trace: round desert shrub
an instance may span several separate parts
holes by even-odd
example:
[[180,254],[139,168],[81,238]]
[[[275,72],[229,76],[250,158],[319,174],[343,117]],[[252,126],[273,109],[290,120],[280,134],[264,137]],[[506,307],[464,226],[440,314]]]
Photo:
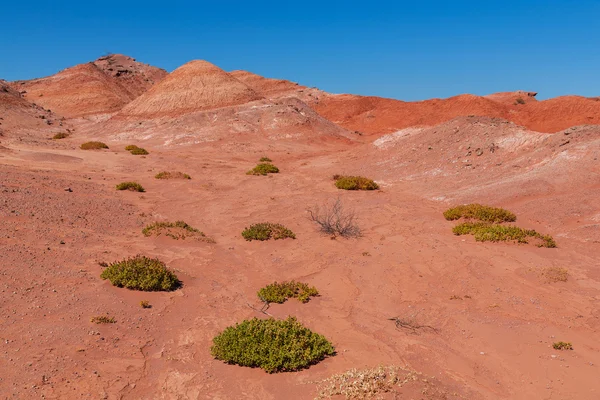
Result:
[[528,238],[533,238],[538,240],[538,247],[554,248],[558,246],[550,235],[543,235],[534,230],[528,230],[515,226],[509,225],[491,224],[484,222],[465,222],[453,227],[453,233],[458,236],[469,234],[473,235],[476,241],[487,242],[514,241],[525,244],[529,242]]
[[138,255],[134,257],[110,264],[101,274],[101,278],[110,280],[114,286],[143,291],[169,291],[177,289],[180,285],[180,282],[175,274],[166,268],[165,264],[158,259]]
[[157,179],[191,179],[190,175],[183,173],[179,172],[175,172],[163,171],[155,175],[156,180]]
[[512,222],[516,221],[516,215],[506,209],[492,207],[479,204],[468,204],[454,207],[447,210],[443,213],[445,219],[450,221],[457,220],[461,218],[478,220],[480,221],[493,223]]
[[133,155],[148,155],[149,153],[148,151],[142,148],[137,148],[132,150],[129,152]]
[[261,162],[265,162],[269,163],[273,161],[270,158],[266,157],[261,157],[259,161]]
[[108,149],[109,148],[105,143],[97,141],[92,141],[81,144],[80,148],[84,150],[104,149]]
[[139,183],[135,182],[123,182],[117,185],[116,184],[116,189],[119,190],[127,190],[131,191],[144,192],[145,190]]
[[269,373],[289,371],[296,371],[307,367],[335,354],[335,350],[333,346],[325,337],[306,328],[293,317],[290,317],[286,320],[279,320],[272,318],[263,320],[254,318],[227,328],[213,339],[211,354],[217,359],[233,364],[250,367],[259,367]]
[[267,163],[260,163],[255,167],[251,170],[247,172],[247,175],[266,175],[270,173],[278,173],[279,169],[275,166],[273,164]]
[[138,146],[134,145],[129,145],[125,147],[126,152],[127,151],[131,151],[138,148]]
[[70,134],[63,132],[62,132],[55,134],[53,137],[53,139],[57,140],[60,139],[64,139],[70,136],[68,135]]
[[307,303],[310,298],[319,295],[318,290],[314,287],[310,287],[308,284],[300,282],[291,281],[289,282],[284,282],[280,283],[276,282],[260,289],[257,294],[262,301],[269,303],[276,303],[280,304],[285,302],[289,298],[296,298],[303,303]]
[[351,190],[375,190],[380,188],[373,180],[363,177],[359,176],[335,176],[335,185],[338,189]]
[[268,223],[257,223],[259,224],[254,224],[247,228],[242,232],[242,236],[248,241],[257,240],[263,241],[271,239],[276,239],[274,240],[289,238],[295,239],[296,238],[295,234],[284,226],[280,224]]

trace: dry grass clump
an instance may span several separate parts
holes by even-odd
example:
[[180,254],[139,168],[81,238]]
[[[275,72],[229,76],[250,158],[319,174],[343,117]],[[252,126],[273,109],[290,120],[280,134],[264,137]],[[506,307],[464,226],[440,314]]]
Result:
[[125,147],[125,150],[129,151],[132,155],[148,155],[149,153],[148,151],[135,145],[129,145]]
[[543,235],[533,230],[526,230],[516,226],[509,226],[479,222],[465,222],[454,227],[452,232],[456,235],[463,235],[470,234],[474,236],[476,241],[486,242],[487,241],[495,242],[504,241],[515,241],[519,243],[527,243],[530,237],[538,240],[537,246],[542,247],[553,248],[557,247],[556,243],[552,237],[548,235]]
[[80,148],[84,150],[107,149],[109,148],[105,143],[97,141],[91,141],[81,144]]
[[424,379],[421,374],[411,369],[395,366],[379,366],[374,368],[360,370],[356,369],[352,369],[343,373],[334,375],[323,381],[319,382],[317,399],[328,399],[338,395],[343,399],[376,399],[381,398],[385,394],[400,389],[406,385],[413,383],[424,386],[418,390],[421,394],[429,394],[431,383]]
[[60,133],[55,134],[52,139],[57,140],[61,139],[65,139],[65,138],[69,137],[69,134],[64,132],[60,132]]
[[372,180],[361,176],[350,176],[334,175],[335,185],[338,189],[349,190],[375,190],[379,189],[379,185]]
[[543,270],[541,274],[545,279],[547,283],[563,282],[567,282],[569,274],[567,269],[560,267],[548,267]]
[[277,167],[270,163],[260,163],[255,167],[251,170],[247,172],[247,175],[260,175],[264,176],[271,173],[279,173],[279,169]]
[[205,235],[204,233],[197,229],[192,227],[183,221],[177,221],[175,222],[155,222],[146,226],[142,231],[143,235],[148,237],[153,235],[157,236],[164,235],[177,240],[192,237],[204,241],[213,243],[214,241]]
[[116,323],[116,321],[114,317],[104,316],[95,316],[90,319],[90,322],[98,324],[103,324]]
[[156,180],[157,179],[191,179],[190,175],[183,173],[179,172],[175,172],[163,171],[155,175]]
[[561,341],[553,343],[553,348],[557,350],[573,350],[572,344],[570,342],[566,342]]
[[273,161],[270,158],[266,157],[261,157],[259,161],[261,162],[265,162],[269,163]]
[[313,208],[307,210],[309,214],[309,219],[317,224],[322,232],[328,235],[346,237],[357,237],[361,236],[361,231],[356,222],[356,217],[354,211],[345,209],[339,197],[332,205],[326,204],[321,207],[319,206],[313,206]]
[[116,189],[119,190],[126,190],[140,192],[144,192],[145,190],[139,183],[135,182],[123,182],[117,185],[116,184]]
[[176,275],[166,267],[164,263],[158,259],[138,255],[134,257],[110,264],[101,274],[101,278],[110,280],[113,285],[119,287],[123,287],[134,290],[147,291],[171,291],[177,289],[181,284]]
[[448,209],[443,214],[446,220],[452,221],[453,220],[457,220],[461,218],[477,220],[485,222],[493,223],[512,222],[516,221],[516,215],[511,212],[501,208],[497,208],[478,204],[469,204],[467,205],[462,205]]
[[276,303],[280,304],[285,302],[289,298],[296,298],[303,303],[307,303],[311,297],[318,296],[318,291],[315,287],[311,287],[305,283],[290,281],[291,282],[274,283],[260,289],[257,294],[262,301],[268,303]]
[[275,240],[289,238],[295,239],[296,237],[294,233],[290,230],[284,226],[280,224],[270,223],[260,223],[251,225],[249,228],[245,228],[243,232],[242,231],[242,236],[248,241],[256,240],[263,241],[271,239]]
[[236,364],[242,366],[263,368],[268,373],[291,371],[296,371],[307,367],[335,354],[335,350],[332,344],[323,336],[313,332],[304,326],[292,316],[285,320],[253,318],[227,328],[213,339],[213,345],[211,349],[212,356],[229,364]]
[[152,307],[149,302],[148,300],[143,300],[140,302],[140,306],[145,309],[148,309]]

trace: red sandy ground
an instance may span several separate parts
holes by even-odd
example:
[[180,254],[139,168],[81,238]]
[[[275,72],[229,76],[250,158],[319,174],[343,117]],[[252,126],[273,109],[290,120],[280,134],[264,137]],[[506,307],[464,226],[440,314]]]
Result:
[[[301,100],[261,99],[247,104],[146,120],[117,114],[105,122],[73,120],[75,131],[68,139],[49,141],[47,127],[12,127],[0,140],[0,305],[0,394],[1,398],[94,399],[305,399],[317,396],[317,382],[347,369],[404,364],[424,374],[439,390],[430,396],[413,387],[388,394],[388,398],[485,399],[597,399],[600,358],[599,330],[600,170],[600,127],[582,126],[549,135],[531,131],[497,117],[463,117],[413,126],[390,135],[370,137],[351,134],[317,115]],[[316,286],[322,295],[306,304],[293,301],[270,307],[269,312],[280,319],[293,314],[307,327],[326,336],[335,346],[338,354],[300,372],[273,374],[223,363],[210,356],[211,339],[226,327],[249,317],[265,317],[247,305],[261,306],[255,291],[270,282],[295,279]],[[516,213],[519,225],[553,235],[559,246],[555,249],[504,243],[477,243],[470,237],[455,237],[441,213],[451,205],[474,201],[507,208]],[[110,262],[140,253],[158,257],[178,273],[184,287],[171,293],[145,293],[116,288],[101,279],[99,262]],[[339,198],[357,213],[364,237],[330,240],[307,219],[306,207]],[[141,230],[148,222],[181,219],[215,239],[216,244],[142,236]],[[280,222],[296,232],[297,240],[245,242],[240,233],[249,224],[265,221]],[[336,190],[330,178],[334,173],[365,174],[381,184],[379,192],[349,192]],[[456,101],[469,115],[494,109],[502,100],[463,97]],[[245,175],[261,156],[269,156],[282,172],[266,178]],[[439,331],[414,333],[396,328],[389,317],[410,317]],[[547,282],[541,273],[550,266],[569,270],[568,282]],[[117,192],[116,183],[134,179],[146,187],[147,193]],[[156,180],[153,175],[166,169],[191,174],[192,180]],[[82,142],[103,139],[111,150],[83,151],[78,148]],[[95,326],[88,319],[108,312],[118,323]],[[132,142],[151,151],[148,156],[133,156],[123,149]],[[552,342],[573,342],[572,351],[553,350]],[[320,106],[334,108],[335,102],[320,94]],[[433,111],[447,107],[439,99],[427,104]],[[141,309],[139,301],[148,299],[153,308]],[[531,100],[520,108],[549,103]],[[180,120],[191,126],[185,132]]]

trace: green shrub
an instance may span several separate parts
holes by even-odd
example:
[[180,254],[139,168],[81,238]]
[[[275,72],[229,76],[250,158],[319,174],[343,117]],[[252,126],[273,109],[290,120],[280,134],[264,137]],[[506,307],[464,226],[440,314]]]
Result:
[[227,363],[250,367],[259,367],[269,373],[289,371],[296,371],[307,367],[335,354],[335,350],[331,343],[323,336],[315,333],[306,328],[293,317],[290,317],[286,320],[278,320],[271,318],[263,320],[254,318],[227,328],[213,339],[213,345],[211,349],[212,356]]
[[276,239],[274,240],[289,238],[295,239],[296,238],[295,234],[284,226],[280,224],[266,223],[257,223],[259,224],[254,224],[247,228],[242,232],[242,235],[247,241],[258,240],[262,241],[272,239]]
[[92,141],[81,144],[80,148],[84,150],[104,149],[108,149],[109,148],[105,143],[97,141]]
[[148,151],[143,148],[137,148],[132,150],[129,152],[133,155],[148,155],[149,153]]
[[90,319],[90,322],[98,324],[105,324],[112,323],[116,323],[116,321],[114,317],[104,316],[95,316]]
[[364,177],[358,176],[346,176],[334,175],[335,182],[335,186],[339,189],[350,190],[376,190],[380,187],[372,180]]
[[139,183],[133,182],[123,182],[117,185],[116,184],[116,189],[119,190],[127,190],[131,191],[144,192],[145,190]]
[[125,147],[126,152],[127,151],[131,151],[136,149],[139,148],[138,146],[134,145],[129,145]]
[[213,240],[207,237],[204,233],[197,229],[192,227],[183,221],[178,221],[174,222],[155,222],[146,226],[141,232],[147,237],[153,235],[160,236],[162,233],[174,239],[184,239],[187,237],[193,237],[201,239],[208,242],[214,242]]
[[307,303],[310,298],[318,295],[317,288],[308,286],[306,283],[291,281],[290,282],[274,283],[260,289],[257,294],[260,299],[268,303],[284,303],[289,298],[296,298],[303,303]]
[[70,136],[68,135],[70,134],[63,132],[62,132],[55,134],[53,137],[53,139],[57,140],[60,139],[64,139]]
[[491,224],[483,222],[465,222],[454,227],[452,232],[456,235],[472,234],[477,241],[485,242],[486,241],[496,242],[503,241],[516,241],[519,243],[528,243],[528,238],[533,238],[541,240],[537,247],[542,247],[555,248],[556,244],[553,238],[548,235],[543,235],[533,230],[525,230],[516,226],[508,226],[495,224]]
[[251,170],[247,172],[247,175],[266,175],[270,173],[278,173],[279,169],[275,166],[273,164],[267,163],[260,163],[255,167]]
[[164,171],[155,175],[156,180],[157,179],[191,179],[190,175],[184,173],[178,172],[174,172]]
[[443,214],[446,220],[453,221],[461,218],[478,220],[480,221],[493,223],[510,222],[516,221],[516,216],[511,212],[501,208],[497,208],[478,204],[469,204],[467,205],[462,205],[448,209]]
[[269,163],[273,161],[270,158],[266,157],[261,157],[259,161],[261,162],[265,162]]
[[557,350],[573,350],[572,344],[569,342],[564,342],[561,341],[553,343],[553,348]]
[[177,289],[180,285],[180,282],[175,274],[166,268],[165,264],[159,260],[139,255],[134,257],[110,264],[101,274],[101,278],[110,280],[113,285],[119,287],[123,287],[134,290],[147,291],[169,291]]

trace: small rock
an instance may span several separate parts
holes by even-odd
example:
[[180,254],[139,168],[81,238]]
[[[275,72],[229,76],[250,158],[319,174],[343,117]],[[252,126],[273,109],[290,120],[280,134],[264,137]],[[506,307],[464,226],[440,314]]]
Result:
[[68,192],[72,192],[72,190],[69,186],[68,188],[63,189]]

